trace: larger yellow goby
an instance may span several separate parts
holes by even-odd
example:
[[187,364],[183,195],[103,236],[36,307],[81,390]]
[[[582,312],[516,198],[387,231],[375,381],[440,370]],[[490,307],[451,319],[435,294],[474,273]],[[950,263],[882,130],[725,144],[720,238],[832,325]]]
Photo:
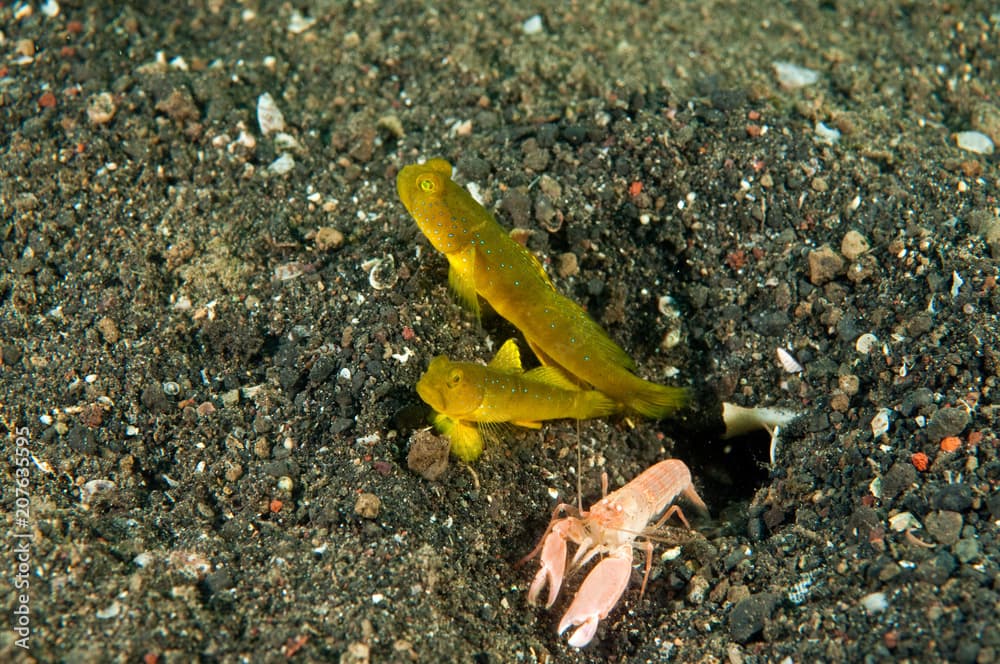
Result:
[[555,366],[604,393],[630,410],[648,417],[659,418],[669,416],[686,403],[688,392],[682,388],[662,386],[635,376],[635,363],[580,306],[557,292],[536,258],[508,235],[491,214],[451,178],[452,166],[444,159],[431,159],[425,163],[406,166],[397,175],[397,187],[401,200],[426,237],[450,262],[449,282],[458,299],[479,317],[478,295],[487,301],[497,313],[520,330],[543,365]]

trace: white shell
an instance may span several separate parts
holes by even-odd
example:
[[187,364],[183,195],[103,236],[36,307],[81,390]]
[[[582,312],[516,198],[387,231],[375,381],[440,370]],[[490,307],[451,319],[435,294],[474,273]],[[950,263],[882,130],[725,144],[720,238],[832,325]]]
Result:
[[874,592],[876,593],[871,593],[861,598],[861,604],[869,614],[877,613],[885,611],[889,605],[885,592]]
[[257,112],[257,117],[260,130],[263,135],[267,135],[273,132],[279,132],[285,130],[285,120],[273,97],[268,93],[263,93],[258,97]]
[[865,355],[869,354],[878,342],[878,338],[873,334],[869,333],[865,333],[858,337],[855,345],[858,352]]
[[544,26],[541,15],[536,14],[524,21],[522,25],[522,30],[525,35],[533,35],[541,33],[544,28]]
[[890,527],[897,532],[902,532],[911,529],[918,529],[922,527],[922,524],[909,512],[901,512],[890,517],[889,520]]
[[779,347],[776,350],[778,359],[785,371],[789,373],[798,373],[803,371],[803,368],[791,354],[783,348]]
[[958,148],[980,154],[992,154],[994,149],[993,141],[986,135],[977,131],[962,131],[953,135]]
[[953,271],[953,280],[950,293],[953,298],[956,298],[959,294],[961,286],[965,283],[964,281],[957,271]]
[[290,33],[297,35],[309,30],[316,22],[316,18],[304,16],[299,10],[292,10],[287,28]]
[[818,73],[807,68],[785,61],[774,61],[773,66],[781,86],[787,89],[793,89],[802,87],[816,83],[819,77]]
[[286,153],[283,153],[268,166],[267,171],[272,174],[277,175],[283,175],[289,172],[294,168],[295,164],[294,158],[290,155]]
[[889,417],[891,412],[890,409],[884,408],[879,410],[875,417],[871,421],[870,425],[875,438],[879,438],[888,431],[890,422]]
[[398,273],[396,270],[395,261],[392,254],[387,254],[381,258],[370,259],[363,264],[361,268],[369,270],[369,282],[372,287],[377,290],[386,290],[392,288],[398,280]]
[[95,479],[87,482],[81,487],[80,496],[81,503],[85,508],[89,505],[94,496],[100,493],[114,492],[117,488],[115,482],[103,479]]

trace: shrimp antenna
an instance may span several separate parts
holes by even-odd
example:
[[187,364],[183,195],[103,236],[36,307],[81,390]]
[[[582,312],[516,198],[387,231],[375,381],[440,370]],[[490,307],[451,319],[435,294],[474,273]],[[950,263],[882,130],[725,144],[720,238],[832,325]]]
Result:
[[577,492],[578,508],[581,513],[583,512],[582,503],[582,441],[580,424],[580,420],[576,419],[577,436],[578,440],[577,451]]

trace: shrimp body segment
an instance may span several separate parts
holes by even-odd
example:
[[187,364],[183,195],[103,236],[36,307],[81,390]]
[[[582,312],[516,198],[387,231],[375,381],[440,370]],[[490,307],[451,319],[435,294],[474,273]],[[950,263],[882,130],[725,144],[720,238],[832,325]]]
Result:
[[[570,627],[581,625],[569,638],[569,644],[579,648],[588,644],[595,634],[599,621],[607,616],[615,606],[627,587],[631,571],[635,538],[648,531],[649,523],[666,510],[653,528],[660,526],[666,519],[675,514],[688,526],[687,522],[677,505],[668,508],[677,496],[682,496],[700,511],[707,512],[707,508],[694,489],[689,469],[679,460],[669,459],[653,465],[623,487],[609,494],[578,516],[554,518],[539,544],[526,558],[531,558],[541,550],[541,566],[528,591],[528,601],[534,605],[545,586],[549,585],[546,607],[551,607],[558,595],[566,570],[567,542],[571,541],[578,546],[569,567],[580,567],[599,554],[606,555],[586,577],[558,627],[560,635]],[[652,544],[647,540],[644,544],[646,551],[646,566],[642,587],[644,591],[651,565]],[[556,507],[556,513],[574,509],[567,504]]]

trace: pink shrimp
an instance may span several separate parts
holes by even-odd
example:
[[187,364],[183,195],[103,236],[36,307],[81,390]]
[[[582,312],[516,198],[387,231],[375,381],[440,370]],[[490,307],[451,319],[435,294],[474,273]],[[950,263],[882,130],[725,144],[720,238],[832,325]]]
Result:
[[[588,511],[582,511],[578,517],[571,516],[556,518],[559,513],[576,508],[565,504],[558,505],[542,540],[524,560],[529,560],[541,551],[541,566],[529,588],[528,601],[534,604],[547,582],[549,586],[546,608],[551,607],[558,595],[566,569],[567,540],[579,546],[571,562],[572,567],[583,566],[597,554],[606,554],[585,579],[557,628],[560,635],[572,626],[581,625],[570,637],[569,644],[579,648],[588,644],[595,634],[599,621],[607,616],[615,606],[627,587],[632,567],[634,541],[661,512],[666,511],[653,527],[658,528],[671,516],[676,514],[686,527],[690,528],[679,507],[670,505],[679,494],[703,513],[708,510],[694,489],[689,469],[681,460],[669,459],[653,465],[620,489],[607,495],[607,476],[602,477],[604,497]],[[640,597],[644,592],[651,567],[652,543],[648,540],[644,544],[646,552],[645,572]]]

